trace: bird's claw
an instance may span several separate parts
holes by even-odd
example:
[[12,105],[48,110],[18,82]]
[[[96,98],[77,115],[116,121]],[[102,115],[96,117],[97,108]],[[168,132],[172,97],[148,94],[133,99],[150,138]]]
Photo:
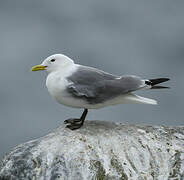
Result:
[[70,123],[71,124],[75,124],[81,122],[81,119],[71,118],[72,119],[68,119],[63,122],[66,124]]
[[69,125],[68,125],[65,127],[71,129],[69,130],[74,130],[78,129],[83,125],[81,124],[71,124]]
[[65,124],[69,124],[65,127],[68,128],[71,130],[75,130],[78,129],[83,125],[81,121],[81,119],[71,118],[72,119],[68,119],[64,121]]

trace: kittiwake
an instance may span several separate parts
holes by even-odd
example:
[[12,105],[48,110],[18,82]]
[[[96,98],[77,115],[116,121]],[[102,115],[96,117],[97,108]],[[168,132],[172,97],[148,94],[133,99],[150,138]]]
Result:
[[158,104],[155,100],[146,98],[133,94],[133,92],[142,89],[154,89],[169,88],[164,86],[158,86],[156,85],[169,80],[168,78],[148,79],[143,79],[137,76],[130,75],[118,76],[111,74],[95,68],[81,65],[75,64],[73,60],[66,56],[62,54],[55,54],[48,57],[39,65],[32,67],[32,71],[47,70],[48,74],[46,81],[46,85],[51,96],[55,98],[55,100],[61,104],[75,108],[83,108],[84,110],[82,116],[78,119],[72,119],[64,120],[68,128],[72,130],[80,128],[83,124],[89,109],[96,109],[101,108],[112,105],[121,104],[133,103],[142,104]]

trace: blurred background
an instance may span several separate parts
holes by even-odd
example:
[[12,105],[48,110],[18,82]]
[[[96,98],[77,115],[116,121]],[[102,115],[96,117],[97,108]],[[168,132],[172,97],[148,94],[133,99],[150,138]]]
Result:
[[138,0],[114,0],[116,1],[98,0],[79,0],[75,1],[67,0],[38,0],[18,0],[14,1],[10,0],[5,1],[1,0],[0,5],[0,112],[0,158],[13,147],[21,143],[37,138],[46,134],[61,124],[68,118],[81,116],[82,110],[78,109],[74,109],[58,104],[50,96],[45,86],[46,72],[30,72],[31,66],[39,64],[48,56],[55,53],[63,53],[74,59],[76,63],[96,67],[105,71],[119,75],[128,74],[134,74],[146,78],[168,77],[172,80],[166,84],[173,87],[169,90],[141,91],[137,94],[150,98],[154,98],[159,101],[159,105],[155,106],[149,105],[120,105],[97,110],[90,110],[87,120],[102,120],[134,124],[169,125],[179,126],[184,125],[183,116],[184,100],[183,102],[184,83],[183,79],[184,75],[184,0],[175,1],[171,0],[156,1]]

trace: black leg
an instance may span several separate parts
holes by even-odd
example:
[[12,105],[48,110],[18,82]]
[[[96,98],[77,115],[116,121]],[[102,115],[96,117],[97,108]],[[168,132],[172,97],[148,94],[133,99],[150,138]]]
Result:
[[88,109],[84,109],[82,116],[80,117],[81,121],[82,126],[83,125],[86,117],[88,113]]
[[83,126],[84,122],[88,112],[88,109],[84,109],[84,110],[80,118],[81,119],[74,119],[76,118],[65,120],[64,123],[67,124],[69,123],[69,125],[65,126],[68,128],[72,130],[78,129]]

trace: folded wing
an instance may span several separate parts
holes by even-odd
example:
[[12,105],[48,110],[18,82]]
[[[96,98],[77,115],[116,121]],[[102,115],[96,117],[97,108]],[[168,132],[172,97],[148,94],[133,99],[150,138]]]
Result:
[[73,96],[77,98],[81,98],[87,101],[89,102],[87,103],[93,104],[102,103],[111,99],[115,97],[129,93],[145,87],[146,86],[145,81],[140,78],[141,77],[133,76],[124,76],[120,77],[112,75],[94,68],[90,68],[83,66],[71,76],[67,79],[71,82],[70,84],[67,88],[67,92],[69,93]]

